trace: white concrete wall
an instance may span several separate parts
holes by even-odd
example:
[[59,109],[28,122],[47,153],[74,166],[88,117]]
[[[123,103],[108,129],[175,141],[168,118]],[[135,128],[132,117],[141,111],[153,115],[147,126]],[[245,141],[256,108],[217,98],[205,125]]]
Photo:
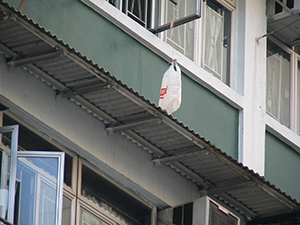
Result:
[[[242,0],[237,2],[238,8],[243,14],[238,16],[243,17],[240,21],[244,21],[244,26],[244,30],[237,30],[238,35],[244,38],[244,48],[240,51],[241,56],[237,55],[236,59],[242,58],[243,62],[239,62],[239,65],[243,65],[244,78],[243,89],[244,95],[243,110],[241,113],[242,130],[241,128],[242,135],[242,146],[239,157],[240,161],[245,165],[262,175],[264,175],[264,168],[265,156],[264,152],[265,144],[265,120],[264,122],[266,106],[265,108],[266,90],[266,38],[261,39],[258,43],[256,39],[266,33],[266,5],[265,1],[259,0],[250,0],[252,1]],[[240,54],[238,50],[236,54]]]
[[30,123],[50,137],[55,139],[59,142],[85,158],[104,172],[122,184],[130,188],[151,203],[158,204],[162,201],[172,206],[191,201],[199,197],[197,186],[168,167],[164,166],[154,167],[151,161],[152,157],[150,154],[120,134],[116,134],[108,136],[103,123],[72,102],[66,99],[55,100],[55,91],[45,83],[36,78],[31,74],[21,68],[7,69],[3,55],[0,55],[0,101],[4,104],[10,106],[11,111]]

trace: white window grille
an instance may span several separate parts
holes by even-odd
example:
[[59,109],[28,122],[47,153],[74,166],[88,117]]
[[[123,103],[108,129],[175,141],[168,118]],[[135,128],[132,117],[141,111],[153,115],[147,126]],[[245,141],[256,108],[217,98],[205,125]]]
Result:
[[291,0],[267,0],[267,14],[268,18],[276,19],[291,15],[291,14],[296,13],[299,11],[299,7],[300,5],[299,1]]
[[231,13],[222,6],[210,1],[208,1],[205,7],[204,24],[204,29],[203,40],[204,38],[203,57],[204,67],[225,83],[229,83],[229,74],[230,52],[230,37]]
[[[232,12],[235,8],[235,0],[178,0],[174,1],[170,0],[105,0],[140,24],[155,34],[165,31],[161,36],[163,40],[170,44],[174,48],[203,67],[225,83],[229,85],[230,67],[231,19]],[[199,17],[202,12],[202,18],[199,22],[193,21]],[[173,29],[170,29],[171,22],[174,18],[174,24]],[[205,9],[200,9],[202,4]]]
[[[176,27],[172,29],[167,30],[165,40],[177,50],[188,57],[188,58],[193,59],[194,51],[194,35],[195,31],[194,26],[194,21],[192,21]],[[180,0],[177,5],[175,5],[169,1],[165,1],[165,16],[164,20],[166,23],[172,21],[172,19],[177,20],[184,17],[188,16],[195,8],[195,2],[188,0]]]
[[154,18],[153,12],[151,7],[153,6],[154,2],[153,0],[105,0],[107,1],[137,22],[143,26],[147,28],[151,27],[151,23]]
[[208,6],[206,6],[205,25],[205,53],[204,62],[207,67],[216,73],[221,79],[222,75],[222,71],[223,67],[222,54],[223,50],[222,45],[222,36],[224,28],[224,20],[223,16],[218,13],[212,9]]

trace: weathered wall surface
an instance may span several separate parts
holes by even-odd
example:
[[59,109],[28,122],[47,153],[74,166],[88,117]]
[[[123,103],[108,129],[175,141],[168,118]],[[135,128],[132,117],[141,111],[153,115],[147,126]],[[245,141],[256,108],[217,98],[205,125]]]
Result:
[[[79,0],[47,1],[49,0],[33,0],[27,2],[21,12],[60,38],[66,43],[91,59],[101,67],[108,71],[130,87],[153,102],[157,103],[158,101],[162,76],[168,67],[168,63],[160,57],[128,35],[85,5]],[[237,158],[238,144],[238,110],[228,104],[203,87],[193,81],[183,73],[182,76],[183,90],[182,107],[173,115],[185,124],[196,131],[232,157]],[[20,2],[16,0],[10,0],[9,3],[17,7]],[[199,67],[199,71],[204,70]]]
[[299,178],[300,170],[300,155],[294,149],[287,145],[277,138],[268,132],[266,134],[266,153],[265,172],[265,176],[267,180],[274,184],[289,195],[298,200],[296,201],[300,201],[300,194],[299,190],[300,182]]
[[120,134],[108,135],[106,131],[103,123],[72,102],[66,99],[55,99],[56,92],[49,86],[33,75],[21,68],[8,69],[5,62],[3,55],[0,55],[0,101],[4,104],[10,107],[11,111],[26,121],[33,125],[39,130],[89,161],[109,176],[141,195],[150,202],[157,204],[161,204],[165,203],[173,206],[182,203],[192,201],[198,197],[198,187],[167,166],[154,167],[151,160],[153,156]]

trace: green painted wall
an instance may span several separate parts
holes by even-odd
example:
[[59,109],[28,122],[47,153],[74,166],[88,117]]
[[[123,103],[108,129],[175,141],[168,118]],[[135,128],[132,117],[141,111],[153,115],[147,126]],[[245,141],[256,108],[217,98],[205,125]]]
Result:
[[265,175],[266,179],[273,183],[276,187],[280,187],[280,189],[299,201],[300,199],[300,194],[299,190],[300,184],[300,179],[296,179],[300,177],[300,155],[292,148],[271,134],[266,131],[266,140],[265,171]]
[[[27,0],[22,11],[27,17],[32,19],[47,30],[83,54],[105,69],[151,101],[157,103],[158,101],[161,79],[165,71],[168,67],[168,63],[115,26],[88,7],[79,0]],[[202,136],[209,140],[228,154],[237,159],[238,137],[238,111],[192,80],[183,74],[183,99],[181,108],[172,115],[196,131]],[[8,2],[17,8],[21,0],[8,0]]]

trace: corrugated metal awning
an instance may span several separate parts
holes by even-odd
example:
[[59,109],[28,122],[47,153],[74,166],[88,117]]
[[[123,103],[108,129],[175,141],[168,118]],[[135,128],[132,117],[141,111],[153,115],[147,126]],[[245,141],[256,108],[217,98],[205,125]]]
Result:
[[280,215],[285,216],[291,213],[299,213],[300,204],[268,182],[263,178],[227,155],[189,128],[172,117],[112,76],[102,68],[71,48],[20,13],[16,11],[6,3],[0,2],[0,50],[6,55],[8,67],[24,66],[57,89],[59,96],[63,98],[68,98],[86,109],[94,115],[103,119],[107,125],[107,131],[111,133],[116,132],[121,132],[153,153],[153,163],[157,166],[165,164],[173,168],[189,179],[198,184],[202,194],[218,198],[232,205],[249,219],[275,218]]
[[296,12],[296,14],[287,15],[287,16],[277,19],[268,19],[268,34],[271,34],[279,40],[286,45],[291,46],[295,46],[300,44],[300,14]]

